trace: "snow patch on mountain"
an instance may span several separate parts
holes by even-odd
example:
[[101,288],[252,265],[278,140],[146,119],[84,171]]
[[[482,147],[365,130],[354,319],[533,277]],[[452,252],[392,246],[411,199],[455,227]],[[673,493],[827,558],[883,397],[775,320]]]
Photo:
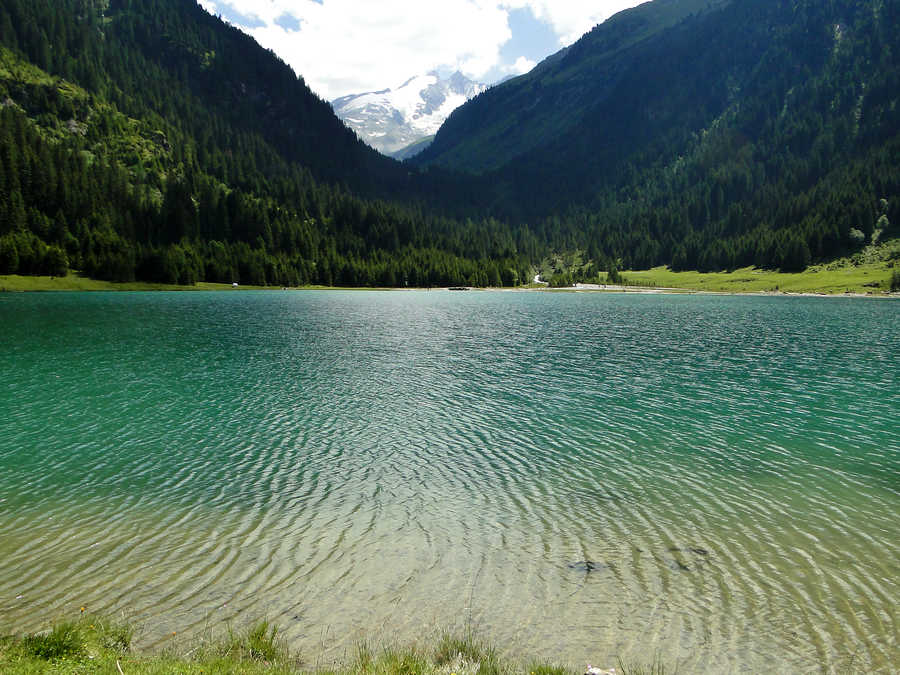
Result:
[[471,98],[486,90],[488,86],[471,81],[458,72],[445,79],[433,72],[428,74],[412,77],[398,88],[341,97],[331,102],[335,111],[358,135],[365,142],[385,154],[392,155],[423,139],[434,135],[443,123],[455,109]]

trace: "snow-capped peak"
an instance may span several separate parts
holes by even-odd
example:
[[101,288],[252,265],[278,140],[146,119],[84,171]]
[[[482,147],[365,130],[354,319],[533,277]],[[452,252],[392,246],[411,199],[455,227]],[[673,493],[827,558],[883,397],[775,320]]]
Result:
[[336,113],[368,144],[386,154],[396,153],[421,140],[434,135],[453,110],[486,89],[485,85],[473,82],[458,72],[445,79],[433,72],[412,77],[397,88],[342,97],[334,100],[332,105]]

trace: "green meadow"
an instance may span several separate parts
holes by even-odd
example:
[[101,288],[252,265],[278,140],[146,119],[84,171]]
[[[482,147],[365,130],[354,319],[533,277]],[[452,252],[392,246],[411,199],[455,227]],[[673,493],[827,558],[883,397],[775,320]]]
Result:
[[749,268],[740,269],[728,272],[704,273],[694,271],[674,272],[664,266],[646,271],[630,271],[623,274],[628,285],[659,288],[670,288],[704,292],[755,293],[767,292],[835,294],[881,294],[889,292],[892,275],[892,270],[872,265],[833,268],[829,265],[811,267],[800,273],[785,273]]
[[801,272],[790,273],[754,268],[747,268],[720,272],[674,271],[664,266],[645,271],[628,271],[622,273],[627,285],[644,287],[680,289],[699,292],[760,293],[770,292],[836,295],[849,293],[879,295],[891,292],[892,285],[900,275],[900,239],[895,239],[876,245],[872,245],[853,255],[830,262],[813,265]]

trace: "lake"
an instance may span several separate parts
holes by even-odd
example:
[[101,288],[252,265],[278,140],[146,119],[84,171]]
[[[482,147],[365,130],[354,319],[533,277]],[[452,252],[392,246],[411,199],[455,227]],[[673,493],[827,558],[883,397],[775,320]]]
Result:
[[680,672],[888,672],[897,667],[900,567],[900,303],[884,300],[517,292],[237,292],[4,294],[0,304],[0,633],[43,629],[53,618],[78,616],[79,607],[110,614],[123,611],[138,624],[141,645],[158,648],[208,625],[267,617],[278,623],[309,665],[345,658],[363,638],[374,645],[428,640],[444,631],[473,629],[515,657],[538,657],[576,666],[659,661]]

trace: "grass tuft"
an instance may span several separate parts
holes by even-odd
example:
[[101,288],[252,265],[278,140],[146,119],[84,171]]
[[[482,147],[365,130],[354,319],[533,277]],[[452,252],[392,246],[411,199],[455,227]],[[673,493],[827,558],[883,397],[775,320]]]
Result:
[[634,664],[624,664],[619,658],[617,672],[621,675],[677,675],[677,670],[668,669],[661,661],[658,656],[655,661],[649,666]]
[[266,619],[254,625],[248,630],[246,642],[250,658],[265,661],[276,661],[287,652],[282,646],[278,637],[278,626],[270,624]]
[[279,635],[279,627],[266,620],[260,620],[242,632],[236,632],[230,629],[228,640],[218,648],[214,646],[212,651],[217,652],[220,656],[241,662],[246,661],[257,661],[267,663],[286,663],[291,660],[290,653]]
[[498,655],[494,648],[486,644],[470,633],[461,637],[444,634],[439,641],[434,656],[434,661],[438,666],[447,665],[461,660],[477,665],[476,675],[500,675],[505,672]]
[[368,673],[373,671],[375,667],[375,656],[372,649],[367,642],[359,642],[357,646],[354,672],[363,673]]
[[85,647],[80,622],[63,622],[54,626],[50,633],[26,635],[22,641],[23,652],[26,656],[48,660],[56,660],[64,658],[81,656],[84,652]]
[[381,658],[376,662],[375,672],[379,674],[404,675],[425,675],[430,672],[428,660],[416,648],[398,649],[387,649]]
[[563,666],[536,663],[529,666],[527,670],[527,675],[575,675],[574,671]]
[[[532,661],[526,669],[521,662],[501,658],[496,649],[469,631],[460,636],[447,633],[428,646],[391,647],[375,650],[365,642],[358,643],[355,657],[345,664],[333,663],[330,667],[307,669],[290,651],[278,626],[267,620],[258,621],[239,631],[229,628],[223,640],[213,640],[213,634],[195,638],[192,649],[185,651],[184,646],[171,646],[161,652],[147,654],[133,653],[131,646],[134,630],[129,624],[83,613],[78,620],[58,623],[49,632],[21,637],[0,637],[0,673],[12,675],[33,675],[52,672],[56,675],[82,675],[86,673],[101,673],[135,675],[167,675],[174,672],[190,675],[414,675],[579,675],[575,670],[544,662]],[[664,667],[658,656],[653,666],[618,664],[618,675],[672,675],[677,671]]]
[[127,623],[121,623],[102,617],[86,615],[79,621],[83,630],[86,625],[89,634],[93,633],[99,648],[125,654],[130,648],[134,633],[134,627]]
[[471,633],[461,637],[448,634],[443,634],[435,651],[434,660],[437,665],[446,665],[461,657],[468,661],[481,662],[489,649]]

